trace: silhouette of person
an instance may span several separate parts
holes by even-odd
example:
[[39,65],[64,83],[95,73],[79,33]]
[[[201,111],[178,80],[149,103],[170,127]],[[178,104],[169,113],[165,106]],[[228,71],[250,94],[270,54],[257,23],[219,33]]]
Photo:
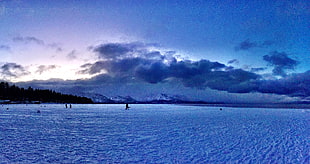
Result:
[[130,108],[128,103],[126,103],[126,105],[125,110],[129,110],[129,108]]
[[68,108],[67,104],[65,104],[65,108]]
[[72,105],[70,103],[70,108],[72,108]]

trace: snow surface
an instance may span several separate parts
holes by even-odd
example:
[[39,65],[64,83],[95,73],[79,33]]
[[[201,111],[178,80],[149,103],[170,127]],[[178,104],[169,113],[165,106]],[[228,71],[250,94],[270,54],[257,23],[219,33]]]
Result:
[[[310,111],[304,109],[230,108],[226,107],[221,111],[216,107],[168,105],[131,105],[130,110],[124,110],[125,105],[73,105],[73,109],[65,109],[63,105],[56,104],[26,105],[0,105],[0,163],[113,163],[310,163],[310,128]],[[37,113],[38,109],[42,113]]]

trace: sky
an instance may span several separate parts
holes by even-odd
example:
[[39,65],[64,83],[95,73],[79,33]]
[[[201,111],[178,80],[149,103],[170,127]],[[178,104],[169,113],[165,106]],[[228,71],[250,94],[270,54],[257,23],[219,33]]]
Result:
[[306,0],[278,0],[272,1],[266,0],[252,1],[230,0],[226,1],[204,0],[189,1],[171,0],[167,1],[159,0],[119,0],[109,1],[81,0],[77,1],[63,0],[0,0],[0,79],[6,81],[84,95],[101,94],[111,96],[119,95],[126,96],[131,96],[137,99],[163,93],[181,96],[185,99],[230,102],[277,102],[310,101],[310,2]]

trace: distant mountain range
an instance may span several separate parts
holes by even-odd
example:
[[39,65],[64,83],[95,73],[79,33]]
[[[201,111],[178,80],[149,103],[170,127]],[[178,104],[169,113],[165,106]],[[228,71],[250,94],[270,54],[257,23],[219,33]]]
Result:
[[[45,89],[47,87],[35,87],[40,89],[35,89],[28,87],[27,89],[11,85],[5,82],[0,82],[0,103],[35,103],[39,102],[46,103],[87,103],[110,104],[122,104],[126,103],[135,104],[191,104],[212,106],[231,107],[248,107],[289,108],[310,108],[310,101],[298,101],[271,103],[234,103],[228,102],[210,101],[196,100],[192,98],[187,97],[181,94],[154,93],[150,93],[138,95],[118,95],[117,93],[113,93],[109,94],[108,92],[101,94],[101,91],[95,91],[81,90],[75,88],[71,90],[67,90],[64,88],[55,89],[49,88],[49,90]],[[54,89],[62,92],[61,93],[53,91]]]
[[126,103],[137,104],[145,103],[150,104],[170,104],[187,103],[191,104],[196,103],[205,103],[207,102],[199,101],[192,101],[188,100],[185,96],[177,95],[172,95],[162,94],[154,95],[143,98],[143,100],[137,100],[133,98],[130,96],[115,96],[109,97],[96,93],[97,94],[88,95],[87,97],[91,98],[95,103],[100,103],[107,104],[111,103],[112,104]]
[[310,102],[306,101],[300,101],[285,103],[269,103],[265,104],[257,103],[234,103],[216,102],[198,101],[194,101],[190,100],[184,96],[178,95],[159,94],[155,95],[147,96],[140,100],[135,99],[130,96],[114,96],[110,97],[99,94],[89,94],[88,92],[87,97],[91,98],[94,102],[94,103],[111,104],[122,104],[126,103],[135,104],[183,104],[202,105],[218,107],[237,107],[258,108],[305,108],[309,109],[310,107]]

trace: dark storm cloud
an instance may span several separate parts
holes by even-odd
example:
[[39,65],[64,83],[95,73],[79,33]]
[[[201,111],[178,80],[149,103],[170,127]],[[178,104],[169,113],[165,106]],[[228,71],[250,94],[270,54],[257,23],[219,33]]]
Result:
[[[292,74],[284,78],[279,79],[275,80],[268,80],[256,79],[257,74],[249,74],[248,72],[242,71],[237,74],[240,74],[238,78],[242,77],[246,78],[240,81],[240,80],[233,81],[236,78],[230,79],[225,76],[219,81],[215,81],[215,86],[209,85],[210,88],[219,90],[223,90],[227,91],[231,93],[249,93],[251,92],[266,93],[282,95],[286,95],[292,97],[297,97],[306,98],[310,96],[310,70],[304,73]],[[244,80],[246,79],[251,79],[252,80]]]
[[[158,61],[146,66],[141,66],[136,69],[135,76],[147,82],[152,83],[164,82],[165,79],[172,78],[181,80],[185,86],[189,87],[200,88],[204,88],[208,87],[217,89],[222,87],[217,87],[218,83],[210,84],[214,81],[220,81],[225,76],[229,77],[226,79],[236,81],[232,78],[236,78],[233,72],[237,70],[225,71],[226,66],[220,63],[216,62],[211,62],[207,60],[193,61],[175,61],[168,64]],[[224,88],[219,90],[225,90]]]
[[181,80],[184,86],[202,89],[207,88],[226,91],[238,92],[245,92],[244,89],[241,91],[241,89],[237,89],[241,83],[248,83],[252,80],[258,79],[260,76],[253,73],[249,72],[239,69],[232,69],[228,71],[225,70],[226,66],[220,63],[215,62],[211,62],[207,60],[202,60],[194,62],[192,61],[175,61],[169,64],[166,64],[161,61],[148,60],[139,58],[134,58],[132,59],[126,59],[115,62],[111,61],[99,61],[95,63],[83,65],[82,68],[85,68],[79,73],[85,73],[92,74],[99,73],[103,70],[107,71],[106,77],[117,78],[128,78],[133,77],[139,79],[148,83],[156,84],[157,83],[166,82],[166,80],[170,78],[177,79]]
[[286,70],[292,70],[298,65],[298,61],[295,60],[288,57],[288,54],[284,52],[279,52],[275,51],[270,53],[267,55],[263,56],[263,59],[269,63],[269,65],[274,66],[273,73],[275,75],[286,76]]
[[108,72],[108,74],[115,76],[132,76],[134,73],[136,68],[141,65],[146,65],[151,64],[152,60],[149,60],[141,58],[127,58],[119,60],[118,60],[98,61],[94,63],[91,63],[85,64],[81,66],[82,70],[77,73],[85,74],[89,74],[91,75],[99,73],[104,70]]
[[156,83],[161,82],[165,79],[169,77],[169,70],[167,66],[161,62],[155,62],[147,66],[142,66],[138,67],[135,73],[135,75],[139,78],[144,80],[147,82],[152,83]]
[[250,41],[250,39],[248,39],[238,44],[235,48],[236,51],[243,50],[248,50],[254,48],[262,48],[271,46],[273,43],[273,41],[268,40],[261,42]]
[[228,91],[231,84],[237,85],[239,83],[248,81],[259,78],[259,76],[253,73],[241,70],[237,70],[233,68],[217,62],[213,62],[206,60],[195,61],[185,60],[179,61],[172,55],[176,53],[171,51],[163,52],[149,49],[146,45],[134,43],[129,43],[123,44],[117,43],[111,43],[98,46],[93,49],[103,59],[94,63],[90,63],[83,65],[78,73],[83,74],[96,74],[105,71],[110,77],[133,77],[149,83],[160,83],[170,79],[179,79],[185,86],[197,88],[209,88]]
[[113,43],[109,44],[106,44],[95,47],[93,51],[98,53],[99,55],[99,57],[101,57],[105,59],[115,59],[119,57],[123,56],[128,53],[131,49],[127,44],[122,44]]
[[0,45],[0,50],[10,51],[8,50],[10,50],[10,46],[6,45]]
[[54,65],[41,65],[37,67],[36,73],[42,74],[43,72],[51,70],[56,68],[58,66]]
[[256,90],[257,92],[266,93],[271,93],[285,95],[301,97],[309,97],[310,95],[310,71],[308,71],[304,73],[293,74],[281,79],[275,80],[265,80],[257,81],[255,85],[257,85],[257,89]]
[[166,51],[164,55],[160,52],[155,50],[150,50],[150,47],[158,46],[155,44],[146,44],[138,42],[133,42],[131,43],[111,43],[103,44],[96,46],[90,46],[88,49],[96,53],[100,59],[114,60],[119,59],[128,58],[139,57],[144,58],[161,59],[165,55],[167,56],[172,55],[176,52],[172,51]]
[[22,66],[15,63],[7,63],[3,65],[0,68],[0,75],[1,73],[3,77],[6,78],[23,76],[29,74],[29,72],[25,70],[26,69]]
[[257,80],[261,77],[260,76],[254,73],[248,72],[241,69],[233,69],[235,70],[225,71],[219,71],[210,73],[207,80],[206,81],[206,86],[212,89],[227,91],[233,93],[248,93],[252,91],[252,88],[249,87],[249,84],[253,81]]
[[[168,53],[150,49],[145,46],[135,44],[131,45],[129,43],[112,45],[115,43],[111,43],[108,47],[109,51],[93,51],[100,55],[109,54],[98,61],[94,63],[90,63],[83,65],[78,73],[85,74],[98,75],[91,79],[91,83],[96,83],[121,82],[126,83],[132,79],[139,81],[153,84],[160,83],[168,83],[177,80],[187,87],[202,89],[210,88],[215,90],[226,91],[230,93],[248,93],[252,92],[267,93],[271,93],[283,95],[302,97],[310,96],[309,91],[309,72],[301,74],[294,74],[278,80],[263,80],[261,76],[255,72],[266,70],[266,68],[253,68],[249,71],[239,69],[216,62],[212,62],[208,60],[201,60],[197,61],[187,60],[180,60]],[[293,68],[297,65],[297,61],[290,59],[285,53],[273,52],[263,58],[272,65],[283,70]],[[233,60],[229,63],[237,62],[237,60]],[[99,46],[106,48],[106,45]],[[103,70],[105,73],[101,74]]]

